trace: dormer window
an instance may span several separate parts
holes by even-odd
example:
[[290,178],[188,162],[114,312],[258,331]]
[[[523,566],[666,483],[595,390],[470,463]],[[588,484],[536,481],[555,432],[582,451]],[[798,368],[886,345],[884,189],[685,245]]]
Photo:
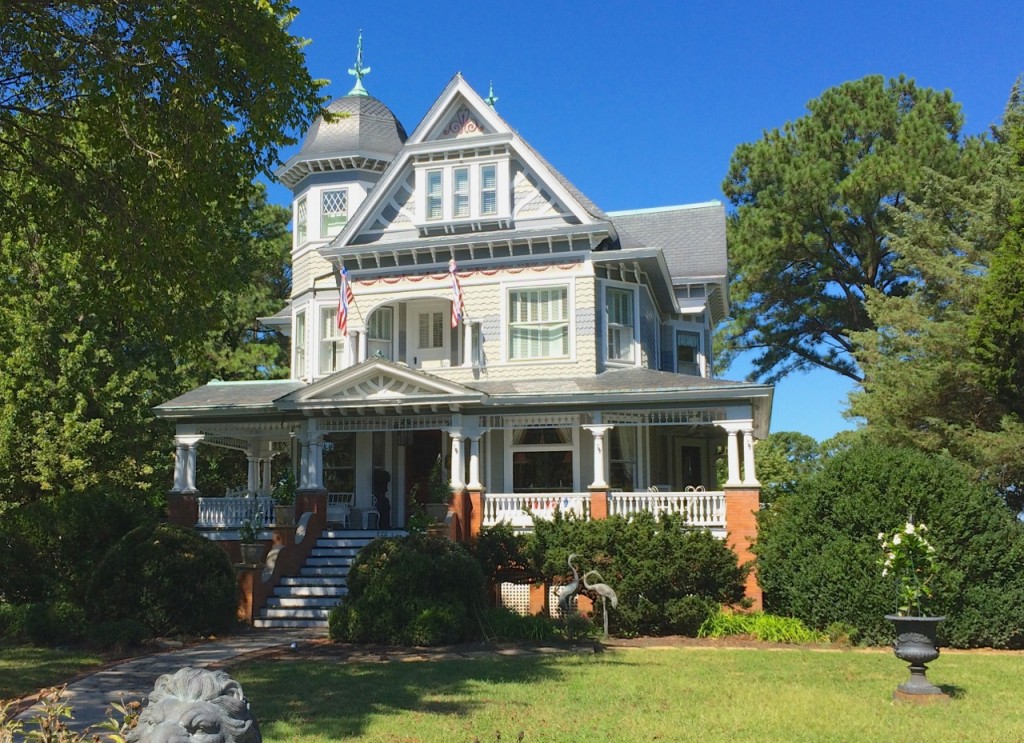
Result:
[[338,234],[343,228],[347,222],[348,216],[348,189],[336,189],[321,191],[321,237],[331,237]]
[[308,234],[308,217],[307,198],[304,196],[296,202],[295,225],[296,244],[302,244],[307,240]]
[[452,209],[453,217],[458,218],[466,218],[470,216],[470,195],[469,168],[454,168],[453,175],[453,204]]
[[634,362],[634,301],[635,293],[630,289],[606,288],[607,344],[607,359],[612,362]]
[[443,170],[432,170],[427,172],[426,176],[427,182],[426,207],[426,219],[431,220],[439,220],[443,218]]
[[480,171],[480,200],[481,206],[480,211],[482,215],[493,215],[497,214],[497,168],[494,164],[481,166]]
[[484,163],[459,161],[438,167],[433,163],[425,163],[416,172],[416,188],[420,195],[417,207],[421,229],[427,234],[457,231],[471,227],[494,226],[510,226],[509,179],[509,166],[507,161],[492,162]]

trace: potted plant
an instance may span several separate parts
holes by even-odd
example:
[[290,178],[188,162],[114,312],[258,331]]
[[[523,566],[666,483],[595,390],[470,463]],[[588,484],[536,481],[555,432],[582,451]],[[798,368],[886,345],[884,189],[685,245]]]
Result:
[[276,526],[290,526],[295,524],[295,501],[296,483],[293,470],[289,466],[270,494],[274,502],[274,520]]
[[257,512],[254,510],[248,518],[242,521],[238,530],[242,563],[247,565],[260,564],[264,561],[265,546],[258,541],[258,530],[262,525]]
[[898,599],[896,613],[885,617],[895,625],[896,639],[894,646],[895,655],[909,664],[910,679],[898,686],[896,696],[909,695],[927,695],[945,699],[945,694],[926,679],[926,664],[938,658],[937,635],[938,624],[946,617],[932,615],[933,583],[938,571],[935,550],[925,537],[927,530],[926,524],[915,524],[911,518],[903,527],[888,535],[882,532],[878,536],[884,552],[881,559],[882,577],[895,580]]

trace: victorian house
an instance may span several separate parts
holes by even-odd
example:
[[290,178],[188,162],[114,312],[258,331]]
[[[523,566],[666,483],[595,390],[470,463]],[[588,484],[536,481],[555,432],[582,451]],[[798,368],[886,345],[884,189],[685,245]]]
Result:
[[[418,506],[437,499],[451,535],[461,539],[503,519],[522,529],[557,508],[591,519],[645,510],[682,512],[692,525],[713,529],[746,555],[759,501],[752,442],[768,434],[772,387],[717,379],[712,368],[712,330],[729,312],[724,208],[719,201],[606,213],[586,197],[497,113],[492,95],[485,99],[456,74],[410,135],[385,104],[364,92],[358,63],[356,88],[327,107],[336,117],[314,123],[299,150],[276,173],[293,192],[292,299],[264,324],[282,329],[292,339],[291,378],[283,381],[212,382],[155,408],[177,426],[172,510],[204,527],[231,527],[230,498],[196,491],[205,448],[226,447],[246,452],[249,479],[231,496],[267,496],[284,460],[296,469],[301,512],[327,509],[306,527],[336,522],[353,529],[401,528]],[[716,460],[725,457],[725,481],[716,479]]]

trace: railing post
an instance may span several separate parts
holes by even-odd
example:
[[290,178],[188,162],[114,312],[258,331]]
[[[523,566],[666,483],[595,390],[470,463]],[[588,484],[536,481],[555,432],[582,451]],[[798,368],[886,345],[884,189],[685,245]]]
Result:
[[[727,544],[736,554],[740,564],[753,562],[755,556],[752,551],[752,545],[757,535],[757,513],[759,509],[759,489],[746,487],[725,487],[725,497]],[[746,596],[752,600],[752,609],[759,611],[762,607],[763,595],[753,568],[746,578]]]
[[600,488],[594,487],[589,489],[590,495],[590,519],[595,520],[603,520],[608,518],[609,514],[609,494],[607,488]]

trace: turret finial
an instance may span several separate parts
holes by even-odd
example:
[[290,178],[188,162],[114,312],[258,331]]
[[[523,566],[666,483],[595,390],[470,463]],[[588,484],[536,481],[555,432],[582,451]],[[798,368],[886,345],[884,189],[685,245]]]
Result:
[[348,74],[352,75],[356,78],[356,82],[353,88],[348,93],[349,96],[369,96],[361,82],[363,77],[371,72],[371,68],[363,66],[362,61],[363,50],[362,45],[362,30],[360,29],[358,38],[357,51],[357,56],[354,68],[348,69]]
[[485,101],[492,109],[495,109],[495,105],[499,98],[494,95],[493,86],[493,81],[489,81],[489,94]]

